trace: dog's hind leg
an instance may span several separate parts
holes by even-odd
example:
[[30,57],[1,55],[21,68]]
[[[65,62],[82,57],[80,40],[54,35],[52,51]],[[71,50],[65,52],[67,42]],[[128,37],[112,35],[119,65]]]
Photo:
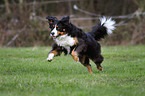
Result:
[[101,64],[103,60],[103,56],[101,54],[100,56],[94,59],[93,60],[94,64],[95,63],[98,70],[103,71],[103,66],[102,68]]
[[87,67],[87,68],[89,72],[89,74],[93,74],[91,65],[89,63],[89,58],[87,58],[84,54],[83,56],[79,56],[80,59],[79,59],[82,64],[86,67]]
[[91,65],[89,64],[87,64],[83,66],[86,66],[89,72],[89,74],[93,74]]
[[103,66],[102,68],[101,64],[96,64],[98,70],[103,71]]

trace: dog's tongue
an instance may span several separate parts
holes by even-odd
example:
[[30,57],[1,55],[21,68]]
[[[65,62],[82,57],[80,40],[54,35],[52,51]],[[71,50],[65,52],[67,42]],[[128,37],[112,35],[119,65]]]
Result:
[[54,39],[56,39],[55,35],[53,38]]

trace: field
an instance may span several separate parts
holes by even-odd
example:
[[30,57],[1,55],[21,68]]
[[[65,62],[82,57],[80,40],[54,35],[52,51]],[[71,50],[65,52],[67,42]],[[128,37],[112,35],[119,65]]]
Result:
[[79,63],[74,62],[71,56],[64,56],[63,54],[59,57],[55,57],[52,62],[47,62],[46,60],[48,52],[52,48],[48,47],[14,48],[0,48],[0,96],[144,96],[145,92],[145,45],[139,45],[137,46],[120,46],[106,47],[102,47],[102,53],[105,59],[102,65],[104,69],[103,72],[98,71],[95,66],[94,62],[91,62],[94,74],[89,76],[87,69]]

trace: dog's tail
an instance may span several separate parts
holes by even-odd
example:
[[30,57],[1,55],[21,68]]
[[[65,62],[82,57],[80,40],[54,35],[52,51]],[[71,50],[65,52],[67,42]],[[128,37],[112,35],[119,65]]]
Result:
[[90,34],[95,38],[95,40],[99,41],[101,38],[105,38],[103,37],[105,36],[112,33],[112,32],[115,28],[115,21],[111,19],[113,18],[108,18],[105,17],[101,18],[100,17],[100,22],[97,26],[93,26],[91,31],[87,33]]

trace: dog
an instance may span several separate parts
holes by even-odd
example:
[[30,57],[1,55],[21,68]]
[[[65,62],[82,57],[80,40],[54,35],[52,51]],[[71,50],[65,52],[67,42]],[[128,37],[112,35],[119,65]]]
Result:
[[108,18],[104,17],[100,18],[100,23],[97,25],[93,26],[91,31],[87,33],[83,32],[82,29],[79,28],[74,25],[70,22],[70,17],[68,16],[64,17],[60,20],[59,20],[55,17],[49,16],[45,18],[47,19],[49,24],[49,28],[51,29],[50,35],[53,39],[55,42],[52,46],[52,50],[49,52],[47,60],[50,61],[52,61],[55,56],[60,56],[63,51],[65,55],[70,54],[71,54],[73,59],[77,62],[80,61],[80,63],[87,67],[89,74],[93,74],[92,69],[89,60],[90,59],[95,63],[98,70],[102,71],[103,69],[103,67],[101,65],[102,62],[104,58],[103,57],[101,54],[101,47],[99,43],[96,41],[98,41],[103,38],[107,35],[112,33],[112,32],[115,28],[115,21],[111,19],[113,18]]

